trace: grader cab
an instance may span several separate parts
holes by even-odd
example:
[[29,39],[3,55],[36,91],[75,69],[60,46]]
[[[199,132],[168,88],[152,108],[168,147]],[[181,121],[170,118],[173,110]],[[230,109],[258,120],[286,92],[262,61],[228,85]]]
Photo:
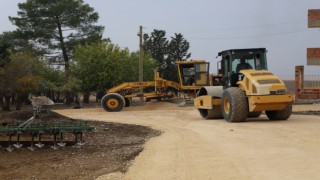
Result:
[[272,73],[267,70],[267,61],[266,54],[267,50],[264,48],[256,48],[254,49],[233,49],[220,52],[217,56],[221,56],[221,60],[218,64],[218,74],[213,76],[212,77],[212,86],[205,86],[200,89],[194,102],[195,107],[199,110],[201,116],[206,119],[218,119],[223,118],[230,122],[240,122],[244,121],[249,117],[259,117],[264,110],[269,119],[274,120],[286,120],[291,116],[293,98],[291,94],[289,94],[283,81]]
[[[196,93],[201,87],[210,85],[209,67],[209,63],[202,60],[194,60],[190,61],[176,61],[179,82],[177,82],[166,80],[160,77],[159,73],[156,69],[154,72],[154,81],[136,82],[126,82],[107,90],[105,95],[101,100],[101,104],[104,110],[111,112],[115,112],[120,111],[125,107],[131,106],[132,98],[137,97],[143,97],[147,100],[155,99],[160,100],[164,98],[171,98],[173,95],[170,89],[174,89],[181,93],[186,98],[196,98]],[[144,92],[143,94],[139,94],[138,91],[141,86],[145,90],[147,89],[152,92]]]

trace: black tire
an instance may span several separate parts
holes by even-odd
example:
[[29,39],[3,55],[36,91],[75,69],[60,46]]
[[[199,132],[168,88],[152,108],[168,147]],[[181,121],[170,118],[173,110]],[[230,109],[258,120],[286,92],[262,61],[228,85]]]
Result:
[[248,103],[245,92],[238,88],[232,87],[223,91],[221,105],[222,112],[224,119],[228,121],[229,122],[243,122],[248,116]]
[[125,102],[125,107],[130,107],[131,106],[131,102],[132,102],[131,98],[124,98]]
[[221,106],[213,106],[213,108],[211,109],[198,109],[200,113],[201,116],[205,119],[223,119],[222,111],[221,110]]
[[272,111],[265,111],[265,112],[267,116],[270,120],[286,120],[291,116],[292,110],[292,103],[291,103],[289,104],[288,104],[286,108],[284,110]]
[[125,106],[125,102],[124,98],[120,95],[116,93],[109,93],[111,94],[106,94],[106,95],[102,97],[101,104],[101,105],[103,108],[105,110],[109,112],[116,112],[121,111],[124,106]]
[[259,112],[249,112],[248,114],[248,118],[258,118],[262,113],[262,111],[257,111]]

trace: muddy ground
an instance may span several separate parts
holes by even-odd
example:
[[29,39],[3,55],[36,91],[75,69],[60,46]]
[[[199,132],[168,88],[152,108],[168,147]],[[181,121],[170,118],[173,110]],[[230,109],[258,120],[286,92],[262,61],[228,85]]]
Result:
[[[51,149],[53,137],[52,135],[46,135],[42,137],[45,147],[31,151],[26,147],[30,145],[31,135],[23,135],[21,139],[23,147],[12,152],[7,152],[4,147],[8,145],[8,136],[4,134],[0,134],[1,147],[0,154],[0,178],[4,179],[91,179],[112,172],[126,172],[132,161],[143,149],[144,144],[150,137],[158,136],[161,132],[142,126],[121,124],[104,122],[90,121],[89,124],[97,129],[93,132],[85,133],[83,138],[86,144],[80,148],[74,147],[74,134],[66,134],[64,140],[68,145],[57,150]],[[22,121],[29,119],[33,115],[33,111],[29,110],[30,111],[11,112],[0,115],[0,121],[3,125],[17,120]],[[40,115],[42,120],[48,122],[74,122],[78,120],[68,118],[51,111]],[[13,140],[16,141],[16,136],[13,136]]]

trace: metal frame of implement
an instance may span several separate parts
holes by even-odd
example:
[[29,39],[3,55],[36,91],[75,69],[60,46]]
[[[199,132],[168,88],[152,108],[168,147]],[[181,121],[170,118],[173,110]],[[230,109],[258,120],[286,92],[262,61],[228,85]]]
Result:
[[[81,147],[84,143],[82,137],[84,132],[89,132],[94,130],[95,128],[91,126],[86,122],[62,123],[52,123],[38,122],[34,122],[34,120],[39,119],[39,114],[41,110],[41,106],[34,114],[34,116],[23,122],[18,122],[12,123],[5,125],[0,125],[0,134],[6,134],[8,137],[8,145],[5,149],[10,152],[20,148],[23,146],[20,141],[20,136],[23,134],[27,134],[31,135],[31,139],[29,148],[32,152],[37,148],[42,148],[44,145],[41,140],[42,135],[48,134],[53,136],[53,145],[50,147],[55,150],[66,145],[63,141],[63,137],[64,133],[70,133],[74,134],[75,138],[74,143],[75,141],[75,147]],[[18,136],[15,144],[13,145],[12,136]],[[37,143],[35,143],[35,137],[37,137]],[[58,143],[58,135],[60,140]]]

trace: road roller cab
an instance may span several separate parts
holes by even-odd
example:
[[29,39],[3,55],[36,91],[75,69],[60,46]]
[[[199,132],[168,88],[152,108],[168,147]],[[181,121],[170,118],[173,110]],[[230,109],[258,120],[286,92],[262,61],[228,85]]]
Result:
[[238,87],[237,83],[238,81],[243,79],[243,74],[244,70],[252,69],[257,70],[267,70],[266,48],[258,48],[256,49],[236,49],[223,51],[217,54],[221,57],[221,61],[219,61],[220,67],[218,67],[219,71],[222,75],[222,81],[224,88],[225,89],[231,87]]
[[223,118],[230,122],[239,122],[244,121],[248,117],[258,117],[264,110],[269,119],[276,120],[284,120],[290,117],[292,109],[292,95],[288,93],[285,85],[282,80],[267,70],[267,61],[266,54],[267,50],[264,48],[256,48],[252,49],[233,49],[220,52],[218,55],[222,58],[218,63],[218,76],[213,76],[213,81],[220,78],[221,83],[213,84],[213,86],[205,86],[200,89],[194,102],[202,117],[209,119],[216,119]]

